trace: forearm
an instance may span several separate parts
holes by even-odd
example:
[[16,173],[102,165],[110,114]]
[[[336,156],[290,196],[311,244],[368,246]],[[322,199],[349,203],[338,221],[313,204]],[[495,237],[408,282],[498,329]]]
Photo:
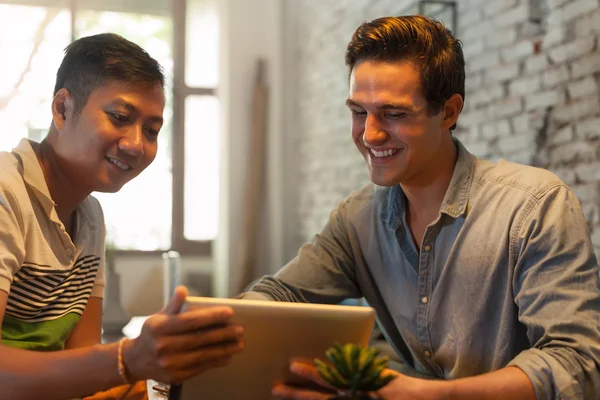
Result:
[[109,345],[98,345],[80,349],[51,352],[36,352],[0,346],[0,383],[3,395],[7,398],[18,400],[25,399],[39,399],[42,394],[44,399],[61,399],[82,397],[123,384],[118,372],[117,363],[117,343]]
[[[452,400],[454,399],[467,400],[502,400],[506,399],[517,400],[535,400],[536,398],[533,386],[529,378],[523,371],[516,367],[508,367],[493,372],[477,376],[448,381],[436,381],[437,387],[437,394],[436,398]],[[429,381],[427,385],[432,385]]]
[[348,298],[358,298],[362,296],[355,282],[356,278],[353,274],[354,266],[353,262],[344,260],[342,256],[331,257],[331,253],[335,253],[335,249],[322,250],[323,244],[303,246],[298,255],[273,276],[264,277],[250,289],[264,296],[269,300],[289,302],[336,304]]

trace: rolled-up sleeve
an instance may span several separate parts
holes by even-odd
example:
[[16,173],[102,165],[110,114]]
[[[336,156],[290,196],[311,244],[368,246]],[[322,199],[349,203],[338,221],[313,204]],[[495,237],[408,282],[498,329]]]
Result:
[[578,201],[574,195],[566,186],[561,185],[553,188],[529,204],[528,213],[517,227],[512,250],[516,261],[513,285],[516,304],[519,310],[519,321],[525,325],[532,348],[524,351],[509,363],[525,372],[532,382],[538,399],[600,399],[600,283],[598,263],[594,254],[587,225]]

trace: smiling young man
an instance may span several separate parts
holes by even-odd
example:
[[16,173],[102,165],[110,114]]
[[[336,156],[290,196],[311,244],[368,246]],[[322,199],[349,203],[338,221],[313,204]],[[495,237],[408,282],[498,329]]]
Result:
[[[24,138],[12,152],[0,152],[0,319],[2,336],[0,342],[0,397],[8,399],[64,399],[80,397],[118,386],[150,378],[165,382],[179,382],[206,369],[226,364],[232,355],[242,349],[242,328],[229,323],[232,313],[231,309],[225,308],[178,313],[187,293],[181,286],[163,311],[149,318],[138,338],[105,345],[100,345],[104,272],[104,222],[100,203],[90,195],[94,191],[115,192],[145,169],[155,158],[165,102],[163,73],[159,64],[138,46],[113,33],[80,38],[69,46],[58,72],[52,105],[52,124],[46,137],[40,144]],[[114,398],[131,392],[131,387],[126,385],[107,394],[97,394],[94,398]]]
[[[338,303],[348,297],[364,297],[376,311],[383,331],[401,359],[400,374],[378,394],[388,399],[596,399],[600,397],[600,295],[599,270],[584,217],[574,193],[549,171],[502,161],[496,163],[475,158],[452,134],[463,106],[465,73],[461,44],[439,23],[421,16],[383,18],[362,24],[354,34],[345,54],[349,73],[349,95],[347,103],[352,119],[352,138],[365,159],[373,184],[350,195],[333,211],[323,231],[301,249],[299,255],[274,276],[264,278],[242,297],[283,301]],[[277,385],[272,392],[280,398],[327,399],[329,394]],[[290,367],[297,373],[317,380],[313,366],[295,363]]]

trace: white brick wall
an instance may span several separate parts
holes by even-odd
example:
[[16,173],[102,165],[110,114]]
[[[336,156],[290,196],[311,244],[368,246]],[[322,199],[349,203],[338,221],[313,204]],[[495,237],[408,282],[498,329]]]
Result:
[[600,114],[600,101],[597,95],[593,95],[588,97],[573,101],[568,104],[557,109],[553,110],[553,119],[560,124],[574,121],[578,121],[589,116]]
[[[491,109],[493,110],[493,117],[498,118],[502,118],[511,116],[516,115],[521,113],[523,109],[523,100],[517,97],[515,98],[510,98],[502,99],[495,103]],[[460,124],[465,122],[460,119],[459,120]]]
[[587,36],[564,44],[551,50],[549,54],[551,61],[555,64],[560,64],[580,57],[589,54],[595,47],[595,36]]
[[570,143],[574,138],[574,130],[573,125],[568,125],[555,133],[547,140],[550,145],[557,145]]
[[518,31],[516,27],[512,27],[503,31],[501,35],[495,33],[487,36],[484,41],[486,46],[490,48],[496,48],[509,45],[513,43],[517,40],[518,35]]
[[[487,21],[483,21],[483,23],[496,28],[504,28],[528,21],[530,14],[530,8],[528,2],[522,0],[517,2],[515,6],[508,9],[491,17],[491,24]],[[484,2],[487,9],[487,1],[477,2],[482,5]]]
[[591,76],[587,76],[586,78],[569,83],[567,87],[569,96],[572,99],[576,99],[587,96],[597,94],[598,92],[598,88],[597,83],[595,78]]
[[512,61],[521,60],[533,54],[534,47],[533,43],[529,40],[525,40],[517,43],[513,45],[508,46],[503,49],[501,53],[502,61],[507,63]]
[[543,38],[543,44],[546,49],[549,49],[555,46],[565,42],[567,35],[567,28],[563,25],[556,25],[550,24],[546,34]]
[[598,8],[598,0],[576,0],[566,3],[563,9],[563,21],[568,22],[575,18],[586,14]]
[[500,12],[513,7],[517,4],[517,0],[490,0],[487,5],[483,10],[483,15],[487,18],[491,18],[500,13]]
[[585,37],[594,34],[600,33],[600,9],[597,8],[596,10],[585,15],[581,18],[576,21],[575,26],[575,32],[578,37]]
[[596,139],[600,138],[600,118],[590,118],[577,123],[576,124],[576,133],[579,138],[588,139]]
[[540,109],[542,108],[553,107],[564,103],[564,90],[560,89],[553,89],[551,90],[547,90],[542,92],[538,92],[530,94],[525,97],[526,103],[526,110],[529,111]]
[[[531,6],[534,0],[459,0],[458,36],[463,43],[467,63],[466,104],[456,134],[474,154],[494,159],[503,158],[549,168],[571,186],[581,202],[591,230],[596,248],[600,252],[600,0],[546,0],[547,10],[542,25],[532,18],[540,15],[540,9]],[[343,103],[347,95],[347,78],[343,60],[345,47],[353,31],[362,21],[385,15],[396,15],[412,2],[393,0],[288,0],[285,13],[290,22],[286,42],[295,70],[289,74],[296,92],[296,103],[291,106],[299,124],[290,129],[298,159],[295,187],[298,195],[298,209],[290,210],[298,223],[290,228],[297,236],[299,245],[321,229],[333,207],[350,192],[368,182],[366,168],[350,137],[348,116]]]
[[592,54],[590,54],[572,63],[572,74],[573,78],[579,78],[584,76],[588,76],[592,74],[600,71],[600,53],[596,51]]
[[560,66],[546,69],[542,74],[543,86],[545,88],[551,88],[569,81],[570,79],[569,69],[565,64]]
[[515,78],[519,76],[520,70],[520,66],[518,62],[512,62],[514,63],[489,66],[486,66],[487,70],[485,71],[486,83],[491,84],[501,82],[505,82]]
[[539,54],[528,58],[525,63],[525,69],[527,74],[538,73],[546,69],[549,64],[549,60],[547,54]]
[[600,181],[600,162],[593,162],[588,164],[580,165],[575,169],[575,173],[579,180],[584,183],[596,182]]

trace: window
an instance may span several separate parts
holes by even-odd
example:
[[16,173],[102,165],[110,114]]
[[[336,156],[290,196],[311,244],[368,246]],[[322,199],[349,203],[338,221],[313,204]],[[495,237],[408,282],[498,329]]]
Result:
[[216,93],[219,82],[219,19],[218,0],[188,0],[175,3],[175,19],[186,20],[185,29],[176,33],[176,40],[183,55],[174,72],[175,80],[175,102],[178,113],[174,121],[176,126],[179,121],[183,121],[184,141],[180,142],[181,148],[174,150],[178,156],[174,164],[174,173],[177,177],[182,176],[175,171],[184,171],[183,179],[174,181],[176,192],[184,194],[179,200],[180,207],[175,207],[173,226],[181,235],[177,240],[184,250],[195,242],[213,240],[217,234],[219,157],[220,141],[220,103]]
[[7,150],[15,146],[21,137],[28,137],[38,141],[44,138],[50,124],[50,105],[56,71],[62,59],[64,48],[74,39],[102,32],[115,32],[140,45],[163,65],[167,76],[165,122],[159,137],[159,149],[156,159],[150,167],[116,194],[94,193],[103,205],[107,227],[107,247],[119,250],[174,250],[207,254],[217,233],[219,136],[220,105],[216,92],[219,81],[218,51],[219,47],[219,18],[217,0],[197,0],[175,1],[173,10],[169,0],[104,0],[54,1],[52,7],[42,0],[0,0],[0,54],[11,54],[11,62],[0,64],[0,126],[4,127],[0,140],[0,150]]
[[0,150],[8,150],[14,147],[23,136],[39,140],[44,136],[50,124],[50,105],[56,72],[62,59],[62,50],[70,41],[71,36],[70,27],[71,12],[66,5],[66,1],[62,2],[57,1],[53,7],[40,7],[5,4],[0,0],[0,53],[11,61],[0,63],[0,123],[2,129],[0,136]]

